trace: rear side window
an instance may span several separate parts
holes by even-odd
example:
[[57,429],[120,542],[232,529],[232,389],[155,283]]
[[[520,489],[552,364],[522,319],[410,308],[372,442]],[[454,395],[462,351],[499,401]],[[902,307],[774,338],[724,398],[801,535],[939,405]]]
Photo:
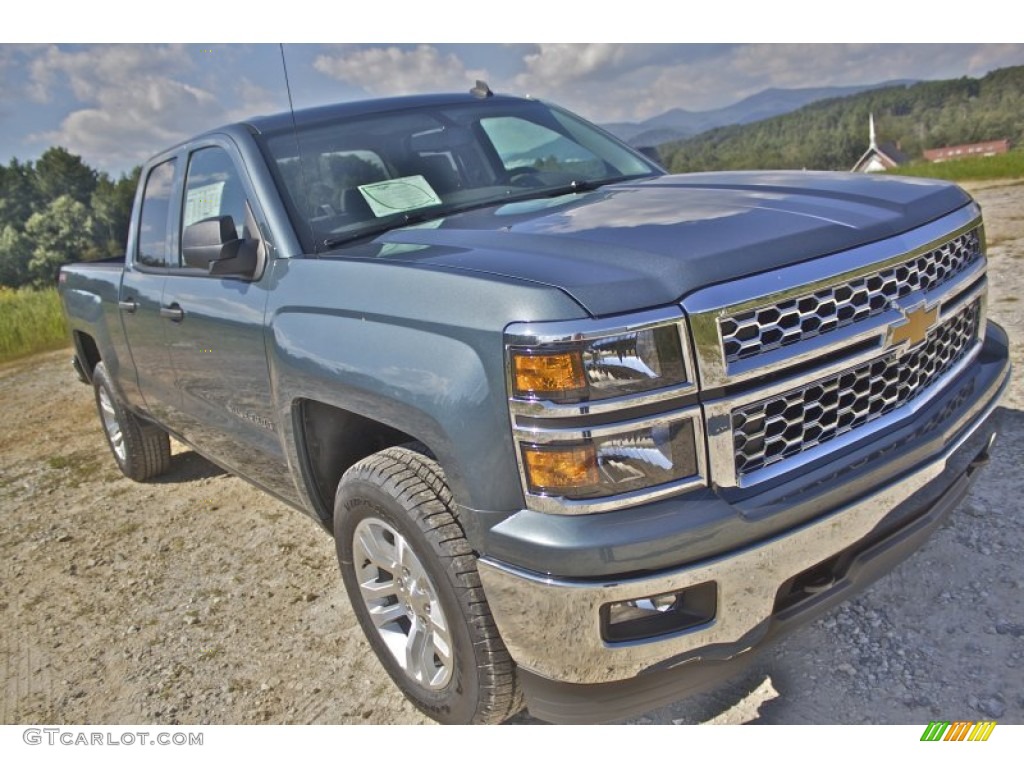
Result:
[[175,163],[173,159],[154,167],[148,175],[144,191],[140,219],[138,243],[135,261],[141,265],[160,268],[169,266],[169,246],[168,241],[170,204],[173,187]]

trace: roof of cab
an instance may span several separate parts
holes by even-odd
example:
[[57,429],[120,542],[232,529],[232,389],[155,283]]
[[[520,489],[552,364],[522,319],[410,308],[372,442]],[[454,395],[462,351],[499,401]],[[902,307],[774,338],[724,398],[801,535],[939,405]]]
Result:
[[331,104],[264,116],[258,116],[202,132],[166,148],[149,159],[146,164],[152,164],[192,142],[214,134],[238,135],[242,132],[272,133],[283,130],[290,130],[297,126],[307,126],[346,118],[426,107],[437,107],[486,102],[491,104],[533,101],[519,97],[500,95],[493,95],[483,99],[467,93],[439,94],[403,96]]
[[291,129],[293,125],[303,126],[340,119],[408,109],[427,107],[436,107],[485,102],[492,104],[521,102],[527,100],[519,97],[493,95],[484,99],[465,93],[437,94],[404,96],[341,103],[315,107],[272,115],[255,117],[241,122],[264,134],[283,129]]

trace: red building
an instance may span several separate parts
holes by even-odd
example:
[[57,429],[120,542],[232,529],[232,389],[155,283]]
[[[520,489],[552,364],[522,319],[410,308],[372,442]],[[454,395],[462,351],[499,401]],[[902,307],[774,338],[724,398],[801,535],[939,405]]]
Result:
[[1009,148],[1009,139],[998,140],[931,149],[927,149],[923,151],[924,158],[932,162],[942,162],[947,160],[960,159],[967,157],[991,156],[1008,152]]

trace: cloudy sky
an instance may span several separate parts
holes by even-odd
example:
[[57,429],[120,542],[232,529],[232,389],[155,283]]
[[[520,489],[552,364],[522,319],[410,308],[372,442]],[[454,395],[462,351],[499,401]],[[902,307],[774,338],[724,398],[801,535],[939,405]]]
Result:
[[[487,80],[495,91],[531,95],[553,100],[597,122],[645,119],[677,106],[696,111],[725,106],[765,89],[876,83],[894,79],[937,79],[980,75],[1000,67],[1024,64],[1024,44],[653,44],[541,43],[447,44],[414,42],[398,44],[284,44],[284,51],[296,108],[375,96],[436,91],[465,91],[478,78]],[[119,174],[159,150],[194,133],[251,115],[288,109],[280,48],[275,44],[8,44],[0,44],[0,161],[33,159],[49,146],[63,145],[95,167]]]

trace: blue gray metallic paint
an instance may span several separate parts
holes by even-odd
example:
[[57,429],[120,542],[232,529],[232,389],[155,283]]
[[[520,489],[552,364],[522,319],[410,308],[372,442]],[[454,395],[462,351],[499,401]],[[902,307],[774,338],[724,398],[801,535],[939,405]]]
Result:
[[582,310],[557,290],[509,281],[405,267],[401,264],[324,258],[280,260],[274,264],[268,320],[270,331],[269,349],[276,414],[293,467],[298,465],[292,411],[298,400],[311,399],[348,410],[405,432],[429,446],[445,467],[456,501],[464,506],[512,512],[523,505],[505,404],[503,329],[509,317],[582,317]]
[[122,401],[139,398],[134,366],[126,343],[117,308],[118,292],[122,270],[119,264],[90,265],[88,269],[74,269],[74,276],[68,275],[71,284],[61,286],[62,306],[70,331],[77,331],[93,338],[99,350],[104,351],[104,361]]
[[[941,216],[970,201],[957,187],[929,182],[914,183],[834,174],[715,174],[656,178],[534,204],[517,204],[448,217],[438,229],[408,228],[391,232],[370,243],[315,258],[305,255],[252,133],[285,128],[283,117],[229,126],[164,153],[182,152],[211,140],[235,146],[270,254],[270,264],[255,286],[269,295],[263,325],[251,329],[265,340],[279,461],[294,480],[294,491],[277,494],[316,517],[315,506],[303,479],[294,415],[297,403],[307,398],[352,411],[408,433],[431,447],[445,468],[474,544],[496,558],[567,576],[662,567],[726,548],[738,539],[767,532],[765,517],[745,516],[708,491],[619,512],[571,518],[525,513],[507,414],[501,334],[508,323],[581,318],[623,312],[676,303],[690,290],[883,238]],[[67,311],[75,327],[92,334],[105,357],[123,358],[126,347],[116,309],[118,273],[81,266],[70,269]],[[765,499],[761,511],[780,510],[779,524],[792,523],[835,501],[826,494],[817,502],[787,511]],[[115,376],[130,402],[139,405],[133,370],[118,365]],[[313,122],[345,114],[345,106],[297,113],[296,120]],[[232,468],[268,488],[268,470],[258,465]],[[414,101],[381,100],[374,109],[394,109]],[[467,97],[433,97],[438,104]]]
[[774,173],[729,173],[661,177],[607,186],[595,191],[531,203],[513,203],[450,216],[438,227],[397,229],[379,238],[378,243],[429,246],[394,257],[415,263],[528,280],[561,287],[597,317],[672,304],[696,289],[845,250],[906,232],[971,203],[968,195],[952,184],[924,180],[868,179],[852,174],[778,172]]

